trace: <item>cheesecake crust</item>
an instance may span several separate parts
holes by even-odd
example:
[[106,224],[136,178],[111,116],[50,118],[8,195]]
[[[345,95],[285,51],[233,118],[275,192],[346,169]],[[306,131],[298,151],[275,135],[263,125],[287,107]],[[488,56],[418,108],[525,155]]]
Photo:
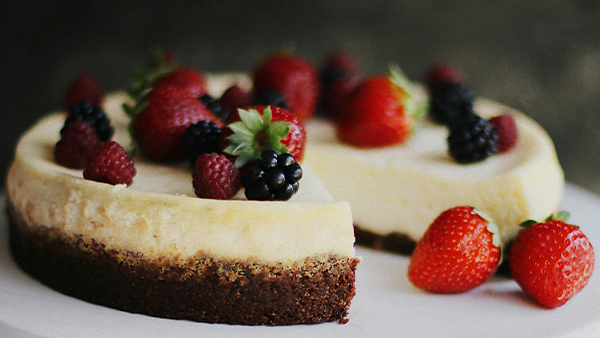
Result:
[[377,234],[367,230],[362,229],[355,224],[354,227],[356,242],[356,244],[375,249],[398,253],[406,255],[410,255],[415,250],[416,242],[407,235],[395,232],[385,235]]
[[59,292],[93,303],[125,311],[166,318],[183,319],[203,322],[254,325],[275,325],[337,321],[345,324],[351,300],[355,294],[355,272],[359,259],[331,255],[320,257],[311,257],[292,265],[252,262],[240,262],[216,259],[200,253],[184,260],[173,257],[162,257],[155,259],[146,259],[142,253],[112,250],[106,250],[105,245],[92,239],[66,235],[60,228],[52,228],[42,225],[29,226],[8,202],[11,253],[18,265],[33,277]]

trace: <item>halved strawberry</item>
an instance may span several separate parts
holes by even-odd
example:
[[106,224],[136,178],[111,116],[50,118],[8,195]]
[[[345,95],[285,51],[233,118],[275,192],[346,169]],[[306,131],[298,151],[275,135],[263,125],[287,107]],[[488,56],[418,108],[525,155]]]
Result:
[[423,107],[417,106],[413,94],[412,85],[400,69],[390,67],[391,74],[389,77],[379,76],[371,77],[364,80],[358,85],[345,101],[338,115],[337,131],[339,138],[343,141],[358,147],[380,147],[403,143],[410,136],[416,119],[422,117],[426,111]]
[[133,110],[134,115],[132,118],[131,131],[137,145],[147,157],[153,160],[164,162],[177,160],[183,157],[183,135],[188,126],[202,120],[211,121],[222,127],[222,122],[204,105],[195,97],[191,95],[186,91],[176,87],[161,87],[152,90]]
[[234,158],[236,166],[240,168],[253,159],[259,158],[263,151],[271,149],[278,154],[289,152],[299,164],[302,161],[306,142],[306,133],[303,125],[298,118],[289,112],[277,106],[252,106],[245,109],[239,109],[231,115],[226,127],[223,128],[221,135],[221,145],[225,153]]
[[257,68],[254,75],[254,90],[256,94],[265,91],[277,92],[283,95],[292,113],[301,121],[305,122],[311,118],[318,103],[320,87],[319,74],[315,67],[306,61],[296,56],[281,53],[272,56]]

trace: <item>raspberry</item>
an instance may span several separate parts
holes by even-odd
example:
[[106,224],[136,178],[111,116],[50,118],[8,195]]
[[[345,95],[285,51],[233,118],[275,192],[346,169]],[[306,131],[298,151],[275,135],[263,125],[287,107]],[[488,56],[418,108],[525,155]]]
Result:
[[62,135],[61,139],[56,145],[54,152],[55,158],[57,163],[70,168],[79,169],[83,169],[85,166],[87,161],[87,157],[97,148],[100,142],[97,133],[90,123],[86,121],[77,121],[67,126]]
[[219,100],[222,106],[230,112],[233,112],[240,108],[248,106],[251,104],[251,98],[250,94],[242,89],[238,85],[233,85],[226,90],[222,95]]
[[91,103],[92,106],[99,107],[104,97],[104,91],[96,78],[90,74],[86,73],[82,73],[77,76],[69,86],[66,91],[63,103],[64,109],[68,109],[72,106],[77,104],[85,100]]
[[76,121],[88,121],[95,129],[101,142],[105,142],[110,140],[114,132],[109,119],[103,110],[99,107],[95,107],[88,101],[83,101],[70,107],[68,113],[69,114],[61,131],[61,135],[63,133],[66,126]]
[[192,167],[194,166],[197,158],[201,155],[207,153],[220,153],[221,151],[220,142],[221,128],[214,123],[202,120],[189,126],[186,130],[183,136],[183,145],[186,156]]
[[201,96],[200,95],[199,100],[220,119],[223,121],[226,121],[229,115],[229,111],[221,105],[220,101],[211,96],[207,94],[205,94]]
[[99,182],[108,183],[113,185],[124,184],[131,185],[136,172],[133,160],[130,158],[121,145],[114,141],[109,141],[100,144],[98,148],[90,154],[83,174],[84,178]]
[[323,112],[330,116],[335,118],[339,116],[341,108],[346,99],[351,93],[357,85],[356,79],[348,79],[350,80],[337,81],[329,83],[328,85],[324,87],[323,91],[322,102],[321,100]]
[[455,120],[471,114],[473,113],[473,94],[469,89],[460,84],[454,83],[448,83],[437,86],[431,91],[429,115],[434,122],[446,125],[450,125]]
[[276,106],[289,111],[289,106],[285,99],[284,95],[281,93],[272,91],[264,90],[256,93],[253,99],[251,104],[254,106],[264,106],[271,105]]
[[351,55],[344,51],[337,51],[330,54],[325,61],[323,69],[321,71],[321,80],[323,85],[327,85],[334,82],[348,80],[356,75],[356,69],[354,61]]
[[445,64],[437,64],[430,68],[427,74],[426,79],[426,84],[430,91],[438,86],[443,84],[452,83],[456,83],[461,84],[463,81],[462,74],[457,70],[449,65]]
[[225,199],[232,199],[237,193],[241,186],[240,173],[233,163],[223,155],[213,153],[201,155],[196,161],[194,170],[192,175],[194,191],[198,197],[202,198]]
[[458,163],[465,164],[479,162],[484,160],[491,155],[495,154],[498,150],[498,136],[493,128],[491,123],[475,114],[472,114],[463,119],[454,121],[450,129],[450,134],[447,139],[449,147],[450,154]]
[[500,153],[505,152],[511,149],[515,146],[518,136],[517,126],[512,115],[507,114],[503,114],[490,119],[490,122],[498,135],[499,139],[498,144],[498,150]]
[[245,189],[245,195],[250,200],[288,200],[298,191],[299,185],[299,181],[302,177],[302,169],[291,154],[285,153],[278,156],[274,150],[266,150],[261,154],[261,158],[253,160],[248,166],[247,170],[242,178],[242,185]]

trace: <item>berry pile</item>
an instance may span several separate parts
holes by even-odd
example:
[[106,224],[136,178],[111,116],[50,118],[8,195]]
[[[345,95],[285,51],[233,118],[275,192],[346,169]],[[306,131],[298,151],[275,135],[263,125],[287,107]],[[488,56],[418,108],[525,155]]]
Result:
[[229,115],[229,111],[221,105],[220,100],[219,100],[208,94],[205,94],[201,96],[200,95],[199,100],[222,121],[226,121]]
[[465,164],[473,163],[482,161],[488,157],[498,152],[498,135],[490,122],[472,113],[461,119],[455,119],[450,126],[450,133],[447,139],[450,154],[458,163]]
[[288,153],[278,155],[274,150],[267,150],[262,153],[261,157],[250,162],[246,171],[242,178],[242,185],[245,189],[245,195],[250,200],[288,200],[298,191],[299,185],[299,181],[302,177],[302,170],[299,164],[295,162],[294,157]]
[[101,142],[105,142],[111,139],[114,131],[106,114],[100,107],[92,105],[89,101],[85,100],[68,108],[68,115],[61,133],[62,135],[64,132],[66,127],[72,123],[78,121],[87,121],[93,126],[96,131]]

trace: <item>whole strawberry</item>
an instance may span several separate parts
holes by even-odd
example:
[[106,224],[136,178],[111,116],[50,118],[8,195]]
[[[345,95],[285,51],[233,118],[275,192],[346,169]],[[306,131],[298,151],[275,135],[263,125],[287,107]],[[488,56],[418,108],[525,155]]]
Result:
[[230,160],[223,155],[212,153],[205,153],[198,157],[196,161],[194,170],[192,175],[194,191],[197,196],[202,198],[225,199],[230,199],[234,197],[241,188],[241,179],[240,172]]
[[276,54],[259,66],[255,72],[254,77],[254,89],[255,93],[259,93],[263,91],[277,92],[283,95],[292,113],[302,122],[308,121],[313,115],[319,99],[320,84],[318,71],[310,64],[306,61],[290,54]]
[[521,224],[527,227],[517,235],[511,247],[509,255],[509,267],[513,278],[525,292],[545,307],[554,308],[564,304],[586,286],[593,272],[595,260],[594,251],[592,246],[588,239],[577,226],[566,223],[569,216],[569,213],[561,212],[555,217],[551,216],[543,222],[528,221]]
[[459,293],[468,291],[480,285],[489,279],[497,269],[501,257],[500,238],[498,229],[494,223],[480,211],[468,206],[459,206],[444,211],[434,220],[418,243],[412,255],[408,269],[408,277],[412,284],[419,288],[438,293]]
[[222,129],[221,138],[221,145],[224,153],[234,160],[237,167],[241,168],[247,163],[260,157],[265,150],[273,150],[278,154],[289,152],[299,164],[303,158],[306,141],[306,132],[303,125],[298,118],[282,108],[274,106],[251,106],[244,109],[239,109],[231,115],[226,126]]
[[195,97],[191,96],[188,92],[176,87],[160,87],[152,90],[138,106],[144,108],[133,117],[131,132],[139,148],[149,159],[161,162],[175,161],[183,157],[183,136],[188,126],[202,120],[215,123],[220,127],[222,123],[210,110]]
[[99,107],[104,99],[104,91],[96,77],[88,73],[81,73],[73,80],[67,89],[65,95],[63,102],[63,107],[66,111],[70,107],[84,101],[89,101],[93,107]]
[[152,84],[152,88],[169,87],[177,87],[186,92],[191,96],[195,97],[199,97],[206,93],[206,81],[204,75],[198,70],[191,68],[185,68],[178,68],[171,72],[163,76],[156,79]]
[[108,183],[113,185],[122,184],[131,185],[133,178],[136,174],[136,169],[133,160],[130,158],[121,145],[114,141],[108,141],[100,144],[88,157],[87,163],[83,173],[83,178],[99,182]]
[[391,77],[378,76],[367,78],[358,85],[345,101],[338,115],[337,124],[338,137],[345,142],[358,147],[380,147],[403,143],[410,136],[416,119],[420,117],[425,110],[418,107],[412,95],[412,85],[398,68],[393,67]]

